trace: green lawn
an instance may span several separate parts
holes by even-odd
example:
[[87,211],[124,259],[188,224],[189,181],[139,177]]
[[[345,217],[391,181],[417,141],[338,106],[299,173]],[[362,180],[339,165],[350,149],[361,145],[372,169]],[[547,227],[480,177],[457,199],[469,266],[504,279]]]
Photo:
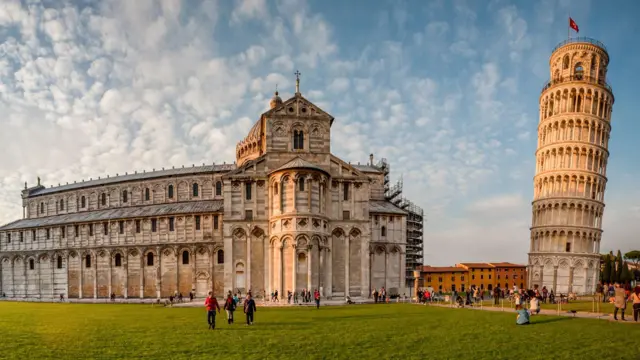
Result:
[[456,358],[472,354],[474,359],[498,359],[511,358],[602,359],[602,344],[615,351],[616,358],[637,358],[640,325],[615,323],[610,321],[548,316],[533,317],[533,325],[516,328],[515,313],[480,311],[402,304],[392,304],[310,308],[258,308],[254,326],[246,327],[239,315],[235,325],[228,326],[223,316],[218,316],[216,331],[207,330],[206,313],[203,308],[168,308],[145,305],[115,305],[12,303],[3,302],[0,306],[0,357],[4,359],[204,359],[222,358],[227,359],[327,359],[350,358],[371,359]]

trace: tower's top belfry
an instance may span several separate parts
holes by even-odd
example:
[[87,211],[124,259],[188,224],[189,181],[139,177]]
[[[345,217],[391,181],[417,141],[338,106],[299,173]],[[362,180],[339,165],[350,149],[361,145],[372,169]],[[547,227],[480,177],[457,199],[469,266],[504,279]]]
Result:
[[542,92],[544,94],[546,90],[555,85],[571,82],[583,82],[602,87],[613,97],[612,90],[606,81],[607,69],[609,62],[609,55],[604,44],[599,41],[585,37],[580,37],[576,38],[571,38],[560,43],[553,49],[549,62],[550,70],[550,81],[543,87]]

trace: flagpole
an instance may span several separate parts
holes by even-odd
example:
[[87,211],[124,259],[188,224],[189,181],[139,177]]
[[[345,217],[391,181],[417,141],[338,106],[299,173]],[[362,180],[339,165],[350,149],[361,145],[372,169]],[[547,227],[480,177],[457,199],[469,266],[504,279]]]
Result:
[[568,40],[570,40],[570,29],[571,31],[570,20],[571,22],[570,11],[569,14],[569,23],[567,24],[568,26]]

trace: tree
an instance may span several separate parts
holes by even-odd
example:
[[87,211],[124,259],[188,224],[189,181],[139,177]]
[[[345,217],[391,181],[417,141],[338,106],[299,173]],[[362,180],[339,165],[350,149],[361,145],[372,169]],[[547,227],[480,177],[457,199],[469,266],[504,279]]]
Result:
[[603,283],[610,283],[611,281],[611,262],[610,258],[607,254],[604,258],[604,266],[602,278]]
[[616,280],[619,282],[622,282],[622,273],[624,265],[623,260],[623,258],[620,250],[618,250],[616,258],[617,266],[616,274],[617,276]]
[[623,267],[621,273],[621,283],[625,283],[630,282],[633,280],[632,275],[628,267],[628,265],[626,261],[623,263]]
[[631,261],[637,266],[639,265],[640,261],[640,250],[634,250],[632,251],[626,252],[624,256],[626,260],[630,260]]

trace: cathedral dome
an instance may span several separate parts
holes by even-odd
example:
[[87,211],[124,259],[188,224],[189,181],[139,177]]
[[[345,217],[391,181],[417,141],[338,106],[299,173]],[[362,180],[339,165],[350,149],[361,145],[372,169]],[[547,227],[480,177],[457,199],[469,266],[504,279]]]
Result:
[[270,104],[270,108],[272,109],[282,104],[283,102],[281,98],[279,97],[278,92],[277,90],[272,98],[271,97]]

